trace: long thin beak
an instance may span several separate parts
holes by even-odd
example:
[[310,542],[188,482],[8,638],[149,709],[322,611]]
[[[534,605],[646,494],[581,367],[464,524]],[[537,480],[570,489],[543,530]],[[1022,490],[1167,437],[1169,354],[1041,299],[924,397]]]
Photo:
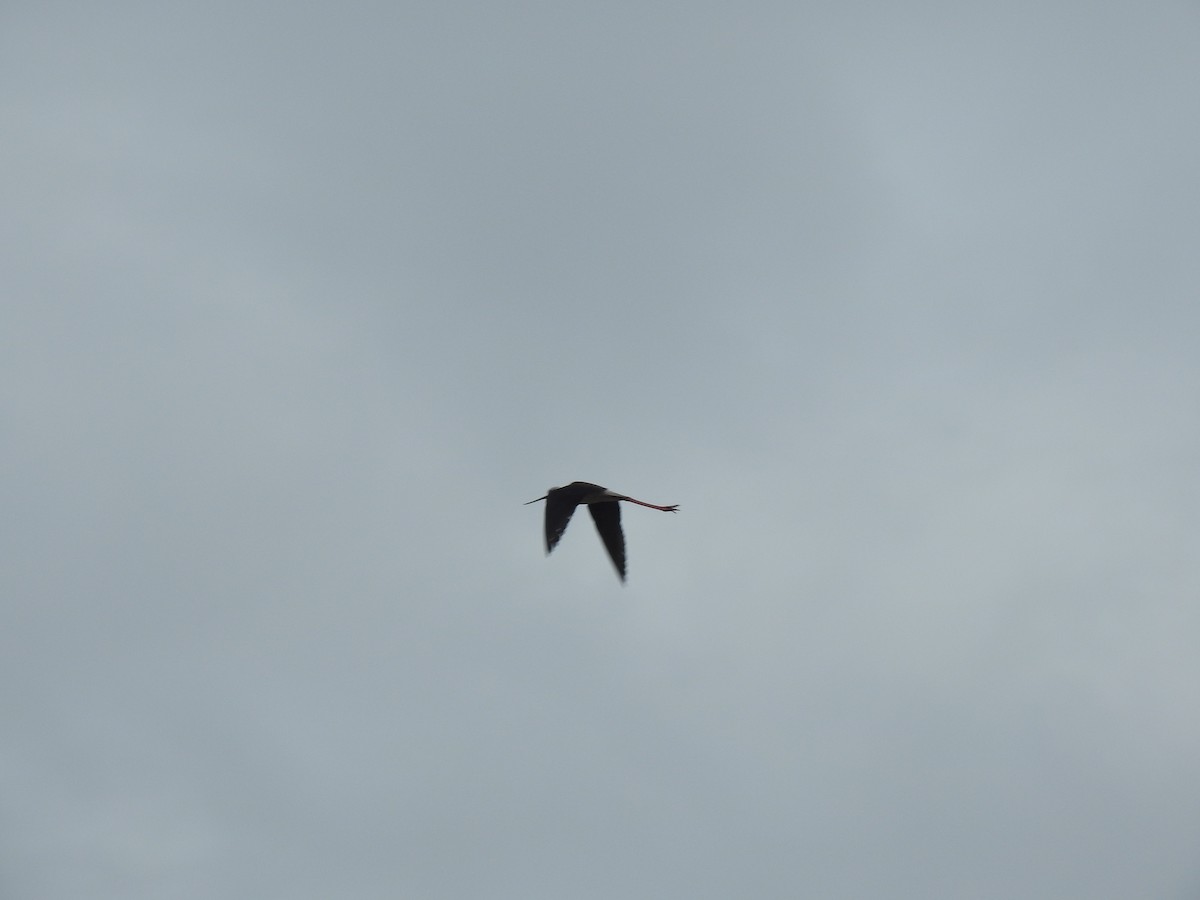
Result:
[[542,501],[547,499],[548,495],[543,495],[545,496],[526,502],[521,505],[529,505],[533,503]]

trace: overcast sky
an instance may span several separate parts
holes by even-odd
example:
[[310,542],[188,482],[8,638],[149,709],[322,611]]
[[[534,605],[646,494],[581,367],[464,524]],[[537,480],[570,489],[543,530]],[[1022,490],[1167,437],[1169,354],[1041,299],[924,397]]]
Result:
[[[1200,8],[1195,2],[829,3],[91,3],[9,0],[0,11],[0,895],[15,900],[171,900],[825,898],[1197,900],[1200,882]],[[578,479],[681,510],[625,509],[630,581],[622,588],[585,514],[546,558],[537,496]]]

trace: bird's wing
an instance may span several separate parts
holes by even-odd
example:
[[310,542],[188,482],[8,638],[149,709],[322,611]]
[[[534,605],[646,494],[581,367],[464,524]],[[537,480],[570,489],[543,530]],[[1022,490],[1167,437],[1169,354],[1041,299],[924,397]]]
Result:
[[551,491],[546,497],[545,518],[545,531],[546,549],[547,555],[552,551],[562,536],[572,516],[577,503],[572,499],[568,499],[561,491]]
[[614,501],[588,504],[588,508],[610,557],[622,581],[626,578],[626,561],[625,546],[620,517],[620,502]]

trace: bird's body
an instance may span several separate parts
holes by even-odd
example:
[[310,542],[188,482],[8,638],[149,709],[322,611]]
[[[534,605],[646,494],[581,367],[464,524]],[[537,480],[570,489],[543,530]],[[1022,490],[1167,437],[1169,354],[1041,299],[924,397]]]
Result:
[[617,493],[595,484],[584,482],[573,482],[569,485],[550,489],[545,496],[529,503],[546,500],[545,523],[545,538],[547,555],[552,551],[562,536],[577,506],[587,505],[598,532],[622,581],[626,578],[626,563],[624,538],[621,526],[619,502],[623,500],[662,511],[675,512],[678,505],[662,506],[648,503]]

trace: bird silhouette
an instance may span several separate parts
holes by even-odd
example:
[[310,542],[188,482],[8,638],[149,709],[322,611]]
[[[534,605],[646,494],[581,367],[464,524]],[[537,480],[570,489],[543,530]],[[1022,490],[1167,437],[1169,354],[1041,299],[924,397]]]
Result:
[[624,536],[621,525],[619,501],[626,501],[661,511],[676,512],[679,505],[662,506],[641,501],[595,484],[577,481],[562,487],[552,488],[542,497],[529,501],[524,506],[545,500],[545,538],[547,555],[551,552],[560,540],[577,506],[582,504],[587,505],[599,534],[622,582],[626,580],[626,560]]

